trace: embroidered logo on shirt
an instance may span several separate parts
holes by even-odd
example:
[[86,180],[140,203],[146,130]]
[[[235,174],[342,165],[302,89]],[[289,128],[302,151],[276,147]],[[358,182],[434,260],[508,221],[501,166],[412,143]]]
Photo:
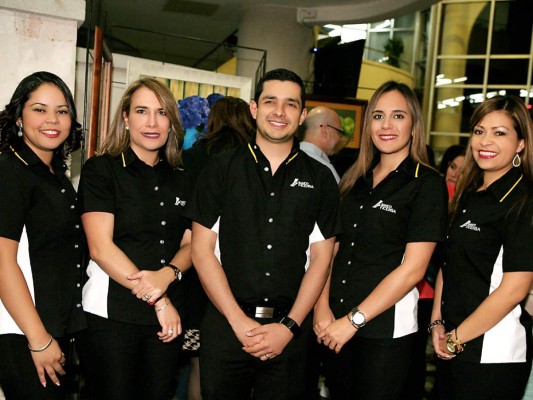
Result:
[[308,182],[305,182],[301,181],[297,178],[295,178],[293,182],[289,185],[292,187],[298,186],[299,187],[312,189],[315,187]]
[[177,196],[176,199],[175,205],[178,206],[184,206],[186,205],[186,201],[184,200],[180,200],[179,196],[178,198]]
[[371,208],[378,208],[384,211],[392,213],[396,213],[396,211],[391,205],[383,203],[383,202],[384,201],[380,200]]
[[460,224],[460,228],[463,228],[475,231],[480,231],[480,228],[474,223],[472,223],[469,219],[468,221],[461,225]]

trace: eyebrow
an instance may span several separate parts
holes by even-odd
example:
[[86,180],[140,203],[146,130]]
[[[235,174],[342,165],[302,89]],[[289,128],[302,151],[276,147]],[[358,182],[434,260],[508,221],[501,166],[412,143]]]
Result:
[[[393,113],[399,113],[408,114],[408,112],[400,109],[396,109],[398,110],[392,110]],[[383,113],[386,111],[381,110],[377,109],[379,110],[373,110],[372,113]]]
[[[48,104],[43,103],[39,102],[34,102],[36,103],[32,103],[30,106],[40,105],[41,106],[48,107]],[[68,105],[66,104],[60,104],[56,106],[59,107],[67,107],[68,109]]]

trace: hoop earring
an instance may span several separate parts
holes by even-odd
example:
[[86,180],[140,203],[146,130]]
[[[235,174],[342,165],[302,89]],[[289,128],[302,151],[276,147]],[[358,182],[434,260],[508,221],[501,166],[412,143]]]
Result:
[[17,133],[18,138],[19,137],[23,137],[23,126],[21,122],[18,126],[19,128],[19,129]]
[[512,161],[512,165],[515,167],[519,167],[521,164],[521,159],[518,153],[516,153],[515,156]]

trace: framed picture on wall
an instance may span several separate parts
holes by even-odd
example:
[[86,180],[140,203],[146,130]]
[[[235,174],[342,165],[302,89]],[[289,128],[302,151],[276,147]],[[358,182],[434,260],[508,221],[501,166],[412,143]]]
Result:
[[363,117],[367,101],[355,99],[324,96],[309,95],[306,99],[306,107],[308,111],[317,106],[324,106],[332,109],[338,113],[341,118],[342,126],[344,133],[344,139],[342,142],[342,147],[344,147],[356,149],[360,147],[360,142],[362,130],[362,125]]

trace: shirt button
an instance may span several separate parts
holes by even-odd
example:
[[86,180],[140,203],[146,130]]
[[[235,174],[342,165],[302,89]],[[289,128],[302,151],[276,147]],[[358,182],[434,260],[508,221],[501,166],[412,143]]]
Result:
[[70,207],[71,209],[75,209],[75,205],[71,205]]
[[159,189],[158,185],[157,187],[156,185],[154,188],[155,191],[158,191]]
[[272,191],[270,194],[271,197],[274,197],[275,195],[274,191],[273,193]]
[[273,221],[273,218],[269,218],[268,221],[270,223],[274,222]]
[[351,242],[351,246],[353,247],[355,243],[353,242]]
[[272,245],[270,243],[268,246],[267,244],[267,249],[270,249],[268,250],[272,249]]
[[356,222],[353,226],[354,226],[354,229],[357,225],[357,224]]
[[346,282],[346,280],[342,280],[342,284],[345,284]]
[[464,209],[463,208],[462,213],[466,213],[466,209]]
[[77,283],[76,286],[77,287],[79,288],[81,285],[80,283]]
[[61,193],[65,193],[67,191],[64,189],[65,188],[61,189]]
[[270,276],[270,272],[266,272],[265,275],[265,276],[269,277]]
[[161,225],[164,225],[162,226],[166,225],[166,221],[161,221]]
[[80,266],[82,265],[78,264],[76,266],[78,269],[82,267]]
[[163,264],[167,261],[165,259],[161,259],[160,262],[162,264]]
[[160,244],[164,244],[166,242],[164,240],[160,240]]
[[77,249],[79,246],[78,244],[75,244],[74,247],[75,248]]
[[81,308],[82,305],[79,303],[77,304],[76,305],[77,308]]
[[269,167],[265,167],[264,170],[266,172],[270,171],[269,170]]
[[164,206],[164,202],[160,202],[160,206]]
[[349,262],[346,264],[351,265],[351,261],[347,261]]
[[79,223],[78,225],[77,223],[75,226],[76,229],[79,229],[80,227]]
[[268,298],[264,298],[264,301],[267,302],[270,300]]
[[362,205],[361,204],[360,209],[363,209],[364,206]]
[[340,299],[340,302],[343,303],[344,299]]

